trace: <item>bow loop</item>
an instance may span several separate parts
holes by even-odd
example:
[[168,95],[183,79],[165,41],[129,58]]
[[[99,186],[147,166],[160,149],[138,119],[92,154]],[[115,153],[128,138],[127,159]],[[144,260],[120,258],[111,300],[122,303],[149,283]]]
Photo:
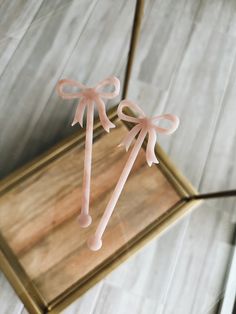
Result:
[[[83,128],[83,119],[85,108],[90,105],[94,103],[96,104],[98,111],[100,120],[102,125],[104,129],[108,132],[110,128],[114,128],[115,126],[109,119],[106,113],[105,104],[102,98],[111,99],[115,97],[119,94],[120,88],[120,82],[116,77],[112,76],[104,80],[99,83],[93,88],[87,87],[83,84],[74,80],[65,79],[61,80],[57,83],[56,89],[59,95],[64,99],[79,99],[79,101],[73,121],[72,126],[78,122]],[[101,89],[110,85],[115,87],[114,91],[110,93],[106,93],[101,91]],[[79,88],[79,92],[66,92],[63,90],[66,86]]]
[[72,93],[71,92],[67,92],[63,91],[63,89],[65,86],[76,87],[82,90],[86,89],[86,86],[81,83],[74,80],[65,79],[61,79],[57,84],[56,89],[58,94],[64,99],[74,99],[79,98],[82,96],[82,92]]
[[[152,122],[156,131],[163,134],[169,135],[175,132],[177,129],[179,125],[179,119],[176,115],[170,114],[165,114],[157,116],[156,116],[152,118],[151,119]],[[157,125],[155,124],[160,120],[168,120],[172,122],[172,126],[168,128],[164,128]]]
[[[155,152],[155,146],[157,137],[156,133],[171,134],[175,132],[179,125],[179,119],[177,116],[170,114],[166,114],[157,116],[150,118],[146,117],[144,113],[140,107],[136,104],[127,100],[123,100],[120,104],[117,111],[119,118],[124,121],[131,122],[136,124],[129,132],[121,144],[123,144],[126,148],[127,151],[132,142],[137,135],[142,129],[146,129],[146,134],[148,134],[148,139],[146,151],[146,159],[149,166],[153,163],[159,163],[156,157]],[[172,122],[172,126],[168,128],[164,128],[157,125],[158,120],[168,120]],[[138,117],[133,117],[123,112],[124,107],[131,109],[135,112],[138,113]]]
[[[119,95],[120,87],[120,83],[119,79],[114,76],[112,76],[100,82],[95,86],[95,90],[97,91],[100,96],[101,97],[107,99],[112,99]],[[108,86],[112,86],[114,87],[114,91],[112,92],[104,92],[103,89]]]
[[[141,119],[145,118],[145,114],[140,107],[136,104],[128,100],[123,100],[119,105],[117,111],[118,116],[120,119],[128,122],[139,123],[140,119]],[[123,113],[123,108],[124,108],[126,107],[132,110],[137,113],[138,113],[139,116],[137,118],[135,117],[130,116],[127,114]]]

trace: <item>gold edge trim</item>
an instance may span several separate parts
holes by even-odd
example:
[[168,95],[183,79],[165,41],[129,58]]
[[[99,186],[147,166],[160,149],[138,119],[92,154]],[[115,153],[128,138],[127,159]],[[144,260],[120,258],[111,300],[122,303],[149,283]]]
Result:
[[142,232],[141,238],[139,233],[139,235],[133,239],[129,243],[125,245],[125,249],[117,256],[117,252],[112,255],[106,263],[93,275],[83,284],[79,287],[74,287],[74,290],[67,294],[66,296],[62,295],[51,302],[50,301],[49,307],[50,313],[57,313],[61,311],[101,280],[108,274],[115,269],[124,262],[135,253],[140,250],[143,246],[149,242],[161,233],[167,230],[167,227],[171,225],[177,221],[179,217],[182,217],[191,210],[192,210],[202,202],[201,200],[191,200],[187,201],[181,200],[172,207],[171,213],[156,225],[152,227],[149,231],[145,233],[146,229]]

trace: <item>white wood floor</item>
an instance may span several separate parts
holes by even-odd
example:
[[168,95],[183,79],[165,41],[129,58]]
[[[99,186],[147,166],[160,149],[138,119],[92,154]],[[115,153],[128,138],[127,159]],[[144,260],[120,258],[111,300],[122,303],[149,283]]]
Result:
[[[231,189],[236,187],[236,127],[236,0],[147,0],[140,42],[129,91],[129,98],[138,102],[150,114],[169,112],[177,114],[181,117],[181,128],[171,137],[160,136],[159,141],[180,169],[201,192]],[[122,79],[126,58],[135,0],[53,0],[0,0],[0,152],[0,173],[2,177],[74,131],[69,125],[72,117],[71,105],[66,106],[59,100],[54,91],[56,81],[61,77],[70,77],[91,84],[111,74],[116,74]],[[220,312],[219,303],[223,297],[226,277],[233,247],[232,241],[236,220],[236,198],[208,201],[144,248],[69,307],[63,313],[102,314],[201,314]],[[0,280],[0,314],[18,314],[27,312],[22,304],[2,274]]]

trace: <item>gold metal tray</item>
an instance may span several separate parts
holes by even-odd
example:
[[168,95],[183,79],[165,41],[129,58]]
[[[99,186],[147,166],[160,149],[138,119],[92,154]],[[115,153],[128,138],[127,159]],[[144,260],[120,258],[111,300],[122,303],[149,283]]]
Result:
[[57,313],[95,284],[143,245],[194,206],[200,202],[199,200],[189,200],[188,197],[197,193],[189,183],[175,168],[162,150],[157,145],[157,156],[161,163],[157,166],[148,167],[145,158],[145,151],[141,151],[116,207],[115,211],[103,238],[103,246],[100,251],[92,252],[87,248],[86,241],[89,235],[94,231],[108,201],[127,158],[129,154],[122,148],[117,147],[120,141],[128,131],[127,127],[116,119],[115,109],[108,114],[118,127],[109,134],[105,133],[98,122],[95,126],[94,133],[93,160],[91,193],[91,214],[93,218],[93,223],[89,228],[85,229],[80,228],[76,218],[80,210],[82,176],[83,172],[84,142],[85,134],[80,132],[58,146],[34,162],[9,177],[0,184],[0,196],[1,268],[24,303],[30,313]]

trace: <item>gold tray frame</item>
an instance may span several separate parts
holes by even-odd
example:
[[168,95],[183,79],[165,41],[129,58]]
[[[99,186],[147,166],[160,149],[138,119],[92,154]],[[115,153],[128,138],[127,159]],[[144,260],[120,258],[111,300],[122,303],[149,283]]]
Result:
[[[48,304],[33,284],[5,239],[0,232],[0,245],[1,249],[0,258],[0,262],[1,268],[30,313],[36,314],[49,313],[58,313],[84,293],[103,278],[110,272],[141,248],[149,241],[176,221],[192,208],[202,202],[201,200],[192,198],[198,193],[189,182],[177,169],[159,145],[156,145],[156,153],[160,163],[158,166],[168,180],[180,196],[180,200],[163,215],[155,221],[128,243],[124,249],[120,250],[114,254],[90,273],[81,281],[72,286],[61,295]],[[23,180],[62,155],[72,148],[83,143],[85,139],[85,131],[80,131],[67,139],[37,159],[11,175],[1,182],[0,187],[0,195],[4,195],[9,190],[14,187]],[[98,138],[103,132],[101,125],[97,120],[94,129],[94,137]],[[113,121],[117,120],[116,107],[109,111],[108,117]],[[130,124],[125,124],[128,128]]]
[[[125,249],[120,250],[114,254],[85,277],[83,281],[77,282],[58,297],[48,304],[33,284],[5,239],[0,232],[0,265],[2,270],[26,307],[29,312],[33,314],[52,313],[58,313],[84,293],[143,246],[149,241],[186,213],[192,208],[203,201],[197,198],[198,193],[188,180],[180,173],[159,145],[156,145],[156,154],[160,163],[158,166],[175,189],[180,196],[180,200],[162,216],[151,224],[145,230],[126,245]],[[84,142],[85,138],[85,131],[81,131],[68,138],[35,160],[10,175],[0,183],[0,196],[4,195],[6,192],[31,175],[65,153],[72,148]],[[135,49],[137,45],[144,5],[144,0],[137,0],[136,5],[129,54],[127,63],[123,93],[123,99],[127,94],[128,86],[133,62]],[[94,126],[94,136],[99,137],[103,130],[98,120]],[[109,111],[108,116],[113,121],[117,119],[116,111],[116,107]],[[124,124],[129,128],[129,123]]]

